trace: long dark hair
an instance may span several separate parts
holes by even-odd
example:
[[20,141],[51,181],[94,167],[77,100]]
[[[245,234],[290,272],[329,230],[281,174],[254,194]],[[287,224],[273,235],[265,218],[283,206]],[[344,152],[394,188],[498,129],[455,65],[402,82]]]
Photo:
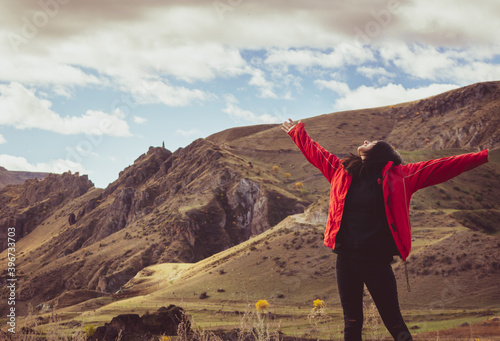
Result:
[[377,141],[377,143],[369,150],[365,153],[365,158],[364,160],[358,155],[351,154],[343,158],[344,169],[355,178],[360,177],[373,172],[380,172],[389,161],[393,161],[395,166],[402,164],[403,162],[401,155],[396,151],[392,145],[384,141]]

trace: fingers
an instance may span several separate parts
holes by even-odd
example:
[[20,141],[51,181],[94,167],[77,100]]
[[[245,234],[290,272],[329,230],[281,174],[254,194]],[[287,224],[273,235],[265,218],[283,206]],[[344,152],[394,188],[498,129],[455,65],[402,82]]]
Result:
[[282,130],[287,133],[297,124],[302,122],[301,121],[295,122],[290,118],[289,117],[288,122],[286,121],[282,124],[281,129]]
[[288,133],[292,126],[293,126],[293,122],[290,118],[289,121],[284,121],[284,122],[281,128],[282,130]]

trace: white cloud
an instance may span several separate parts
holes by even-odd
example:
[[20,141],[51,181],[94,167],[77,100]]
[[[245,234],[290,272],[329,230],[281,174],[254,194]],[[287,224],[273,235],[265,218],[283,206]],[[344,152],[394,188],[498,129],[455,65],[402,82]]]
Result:
[[447,80],[454,81],[462,85],[465,85],[478,82],[489,81],[496,81],[500,79],[500,65],[497,64],[479,61],[475,61],[470,63],[464,64],[458,64],[448,70],[443,70],[440,72],[444,75],[442,78]]
[[176,135],[180,135],[184,137],[190,137],[194,136],[199,135],[202,133],[197,129],[192,129],[187,131],[182,129],[177,129],[175,132]]
[[130,92],[138,104],[147,104],[162,103],[169,106],[186,106],[191,104],[195,101],[205,101],[214,97],[211,94],[197,89],[191,89],[181,86],[177,87],[171,85],[165,81],[159,80],[150,80],[137,78],[139,79],[122,79],[121,91]]
[[393,73],[386,70],[385,68],[381,67],[373,67],[361,66],[357,68],[357,72],[370,79],[375,79],[377,80],[379,84],[387,83],[390,79],[396,78],[396,74]]
[[[204,101],[211,98],[210,94],[190,86],[176,86],[172,80],[191,83],[199,81],[207,82],[217,77],[232,77],[251,73],[238,48],[214,42],[189,41],[185,36],[202,22],[197,20],[197,26],[189,22],[190,30],[174,33],[179,36],[168,39],[164,38],[172,35],[170,30],[176,9],[167,7],[166,11],[152,11],[138,20],[122,20],[110,21],[103,25],[99,23],[94,26],[84,25],[81,21],[86,14],[64,13],[76,19],[69,26],[76,29],[72,37],[45,37],[43,30],[18,53],[7,48],[8,44],[0,44],[0,50],[4,61],[0,66],[0,81],[15,82],[37,86],[50,87],[55,94],[69,98],[72,93],[71,88],[78,86],[111,86],[133,95],[139,103],[161,103],[171,106],[184,106],[196,101]],[[184,15],[199,15],[194,7],[190,9],[182,9]],[[51,25],[62,19],[57,16]]]
[[154,65],[156,72],[168,75],[187,82],[200,81],[209,81],[217,77],[233,77],[247,73],[247,66],[238,49],[234,47],[230,47],[219,44],[210,43],[200,44],[192,44],[188,43],[180,45],[156,46],[148,51],[142,51],[136,52],[137,58],[142,61],[141,65]]
[[396,44],[389,44],[382,46],[379,50],[382,61],[386,64],[393,64],[407,74],[414,78],[435,81],[442,81],[453,82],[464,85],[482,81],[496,80],[500,79],[500,69],[498,64],[489,60],[494,52],[490,50],[491,54],[484,54],[480,51],[468,50],[444,49],[431,46],[413,45],[409,45],[402,43]]
[[7,142],[7,140],[2,136],[4,135],[0,134],[0,144],[8,143]]
[[[478,81],[498,64],[484,62],[484,58],[491,58],[500,53],[500,39],[496,32],[500,31],[500,4],[496,1],[444,0],[438,3],[433,0],[411,1],[365,0],[304,3],[296,0],[281,2],[229,2],[230,9],[222,17],[212,4],[201,0],[160,2],[155,0],[108,2],[104,6],[100,0],[87,0],[83,2],[73,1],[59,7],[49,24],[37,28],[36,34],[20,47],[20,54],[13,51],[6,36],[10,33],[23,35],[23,22],[19,18],[32,20],[34,13],[44,11],[39,2],[3,2],[0,6],[0,51],[3,61],[0,66],[0,81],[21,83],[27,85],[50,87],[58,96],[71,97],[75,87],[101,86],[114,87],[131,94],[140,103],[161,103],[171,106],[183,106],[211,99],[213,95],[191,85],[197,82],[208,82],[218,78],[227,78],[250,75],[249,85],[256,86],[262,98],[276,98],[279,84],[266,78],[262,70],[250,67],[242,55],[246,51],[268,51],[263,64],[270,66],[294,67],[302,73],[314,68],[336,69],[375,61],[378,46],[383,45],[384,60],[395,65],[409,75],[433,81],[458,81],[457,67],[464,66],[441,49],[465,50],[475,54],[481,53],[483,59],[472,61],[486,64],[474,66],[460,82]],[[355,44],[356,28],[364,29],[371,23],[380,25],[380,32],[366,48],[360,48]],[[399,45],[419,44],[421,52],[414,48],[406,50]],[[386,23],[379,20],[384,13],[390,13]],[[152,93],[141,91],[143,81]],[[395,2],[398,6],[397,11],[387,12]],[[378,79],[382,84],[392,77]],[[176,82],[186,82],[190,85],[181,86]],[[477,70],[481,74],[472,77]]]
[[20,157],[4,154],[0,154],[0,165],[5,168],[12,171],[24,171],[37,172],[60,173],[67,172],[69,169],[73,172],[79,172],[83,174],[89,174],[81,164],[68,160],[60,159],[54,160],[48,161],[50,162],[32,164],[25,157]]
[[62,134],[81,134],[123,136],[131,136],[128,125],[124,119],[124,113],[117,109],[110,114],[99,111],[95,111],[89,110],[81,116],[70,116],[62,117],[51,109],[52,103],[45,99],[38,98],[35,91],[29,89],[18,83],[12,83],[8,85],[0,85],[0,111],[2,114],[0,117],[0,125],[5,125],[12,126],[18,129],[28,129],[35,128],[55,132]]
[[143,117],[135,116],[133,118],[133,122],[137,124],[145,124],[147,121],[147,119]]
[[257,87],[260,91],[260,97],[265,98],[277,98],[277,96],[273,90],[274,86],[274,84],[266,79],[263,71],[259,69],[252,69],[252,76],[249,82],[249,85],[252,85]]
[[373,87],[361,86],[354,90],[340,93],[340,97],[334,102],[334,109],[338,111],[342,110],[346,110],[377,107],[416,100],[431,96],[460,87],[453,84],[433,84],[423,87],[406,89],[402,84],[391,84],[377,88]]
[[278,123],[282,121],[282,118],[265,113],[265,114],[258,115],[248,110],[242,109],[237,105],[239,101],[233,95],[229,94],[225,96],[226,102],[226,107],[222,110],[236,121],[243,121],[248,122],[254,124],[267,124]]
[[436,46],[458,47],[465,48],[477,46],[490,46],[494,41],[498,45],[499,40],[497,34],[500,30],[500,3],[495,0],[487,0],[479,2],[474,2],[466,0],[444,0],[440,1],[428,0],[421,0],[417,1],[408,1],[398,16],[398,23],[394,26],[394,30],[400,30],[400,36],[407,36],[407,41],[420,42]]
[[102,84],[104,80],[90,74],[86,73],[69,61],[65,62],[53,58],[49,55],[43,55],[39,56],[35,53],[26,54],[18,53],[12,53],[12,51],[1,49],[2,57],[6,62],[0,64],[0,81],[9,82],[19,82],[24,84],[28,84],[42,86],[55,86],[55,91],[63,94],[69,91],[65,88],[76,86],[84,86]]
[[79,144],[74,147],[74,151],[69,147],[66,148],[67,154],[69,156],[75,157],[76,160],[80,160],[84,157],[92,157],[96,158],[99,157],[99,153],[93,152],[93,146],[91,141],[83,140],[79,142]]
[[402,43],[400,44],[391,44],[380,48],[380,52],[381,56],[386,62],[390,62],[401,69],[409,75],[422,79],[436,80],[436,79],[440,78],[439,70],[448,68],[453,66],[454,61],[445,54],[438,52],[435,48],[428,46],[415,45],[411,46]]
[[325,89],[325,88],[333,91],[341,95],[345,95],[349,93],[350,89],[347,83],[341,82],[334,80],[327,81],[325,80],[315,80],[314,83],[316,85],[321,89]]
[[273,49],[268,52],[265,63],[273,65],[276,64],[280,64],[288,66],[295,66],[299,70],[303,72],[310,68],[317,67],[327,68],[331,69],[340,68],[345,66],[375,60],[372,51],[368,49],[359,48],[342,42],[333,52],[326,52],[318,50],[305,49]]

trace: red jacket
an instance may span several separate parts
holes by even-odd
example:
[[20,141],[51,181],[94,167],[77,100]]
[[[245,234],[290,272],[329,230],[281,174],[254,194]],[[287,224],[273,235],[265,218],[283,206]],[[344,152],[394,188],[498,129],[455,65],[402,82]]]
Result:
[[[392,161],[387,163],[382,172],[383,178],[382,183],[387,219],[394,239],[403,260],[409,255],[411,248],[411,228],[409,214],[409,207],[412,194],[420,189],[446,181],[466,171],[474,168],[488,161],[488,150],[483,150],[479,152],[448,157],[416,163],[394,166]],[[310,138],[304,128],[304,123],[300,123],[288,132],[290,136],[309,162],[319,169],[331,184],[329,212],[324,239],[324,244],[333,249],[335,248],[335,238],[340,228],[345,200],[352,178],[345,170],[340,159],[326,150]]]

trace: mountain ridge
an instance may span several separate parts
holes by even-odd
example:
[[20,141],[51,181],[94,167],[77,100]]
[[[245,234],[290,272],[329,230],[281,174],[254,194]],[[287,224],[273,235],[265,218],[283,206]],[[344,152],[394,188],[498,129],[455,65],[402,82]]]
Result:
[[14,185],[21,184],[28,179],[33,179],[35,178],[42,179],[50,173],[40,172],[14,171],[10,171],[0,165],[0,189],[1,189],[8,185]]

